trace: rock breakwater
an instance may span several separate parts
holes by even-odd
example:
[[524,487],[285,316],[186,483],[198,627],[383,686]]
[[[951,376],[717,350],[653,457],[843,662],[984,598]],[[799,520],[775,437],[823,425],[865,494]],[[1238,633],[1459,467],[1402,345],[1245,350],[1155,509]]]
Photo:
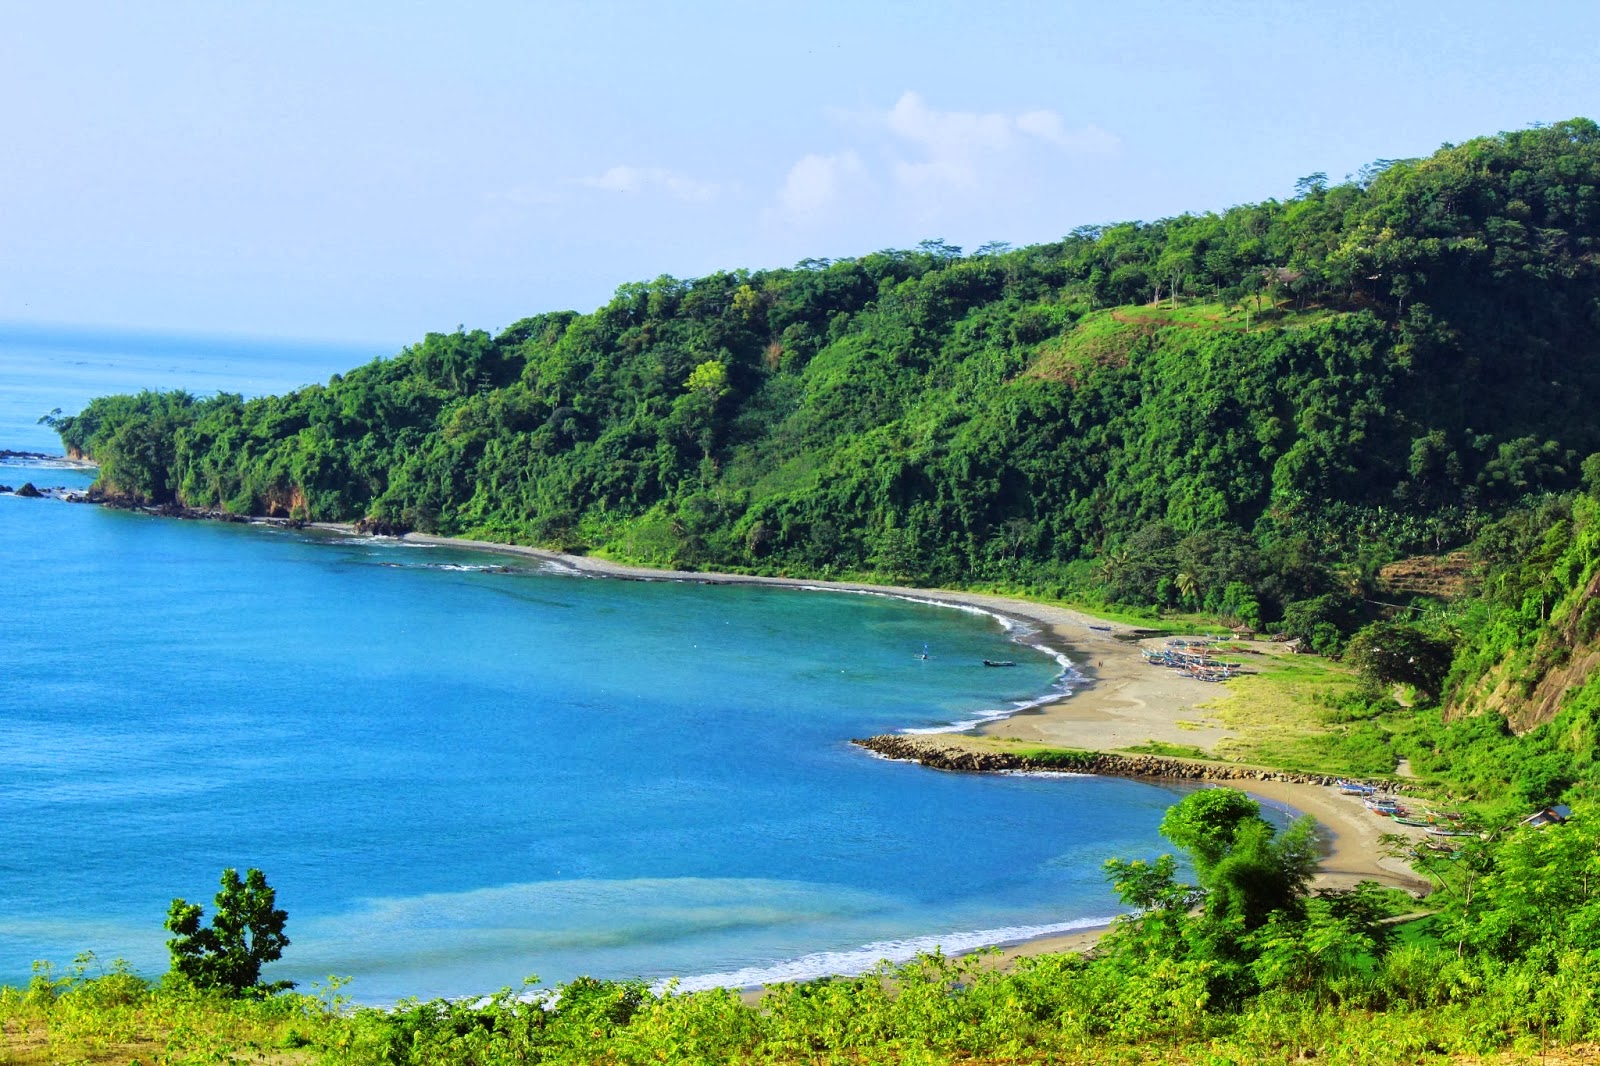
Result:
[[851,740],[857,745],[886,758],[915,762],[937,769],[964,772],[1047,771],[1144,778],[1217,781],[1270,781],[1331,786],[1339,780],[1333,776],[1211,763],[1151,755],[1055,750],[1013,753],[957,745],[902,735],[881,735]]

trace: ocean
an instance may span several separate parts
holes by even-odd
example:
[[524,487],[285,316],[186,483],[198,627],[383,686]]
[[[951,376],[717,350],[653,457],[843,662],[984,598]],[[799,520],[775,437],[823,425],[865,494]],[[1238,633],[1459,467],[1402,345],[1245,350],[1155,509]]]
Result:
[[[956,775],[874,758],[847,742],[870,733],[943,728],[1016,709],[1074,684],[1072,666],[1032,644],[1027,629],[978,613],[872,595],[582,577],[529,559],[306,531],[164,519],[84,505],[0,495],[0,634],[6,653],[0,696],[0,983],[25,983],[35,959],[65,965],[85,951],[155,976],[166,968],[164,915],[174,896],[209,905],[223,867],[261,867],[289,915],[290,947],[265,977],[311,985],[338,975],[358,1002],[482,994],[532,978],[545,985],[583,975],[736,986],[869,969],[876,961],[1100,925],[1118,911],[1100,863],[1163,851],[1155,826],[1180,792],[1148,783],[1078,776]],[[355,348],[0,327],[0,450],[59,452],[59,442],[35,420],[56,407],[72,413],[94,394],[151,387],[258,394],[314,382],[382,353]],[[0,483],[85,487],[93,473],[26,458],[0,463]],[[983,658],[1016,660],[1016,669],[984,669]]]

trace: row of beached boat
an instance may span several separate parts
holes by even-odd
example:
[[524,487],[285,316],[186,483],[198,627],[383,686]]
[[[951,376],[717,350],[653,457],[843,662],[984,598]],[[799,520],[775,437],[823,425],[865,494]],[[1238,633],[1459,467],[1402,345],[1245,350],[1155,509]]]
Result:
[[1382,793],[1376,786],[1362,782],[1340,780],[1335,785],[1341,794],[1361,797],[1366,808],[1378,816],[1388,817],[1397,824],[1420,829],[1432,837],[1474,837],[1480,834],[1462,824],[1463,816],[1458,813],[1431,811],[1420,807],[1414,810],[1403,805],[1397,797]]
[[1228,680],[1239,675],[1241,668],[1239,664],[1216,659],[1204,651],[1187,650],[1205,642],[1176,639],[1168,641],[1166,647],[1159,649],[1143,649],[1146,664],[1180,670],[1199,680],[1211,682]]

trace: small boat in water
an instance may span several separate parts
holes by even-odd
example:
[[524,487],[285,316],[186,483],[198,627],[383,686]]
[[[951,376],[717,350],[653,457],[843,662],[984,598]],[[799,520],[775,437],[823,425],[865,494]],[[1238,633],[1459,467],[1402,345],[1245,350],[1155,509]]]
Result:
[[1001,661],[986,659],[982,660],[984,667],[1013,667],[1016,665],[1014,661]]

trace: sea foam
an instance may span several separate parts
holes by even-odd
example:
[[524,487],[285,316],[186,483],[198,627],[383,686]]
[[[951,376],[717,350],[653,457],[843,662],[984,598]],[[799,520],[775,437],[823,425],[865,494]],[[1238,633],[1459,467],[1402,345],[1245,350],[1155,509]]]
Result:
[[966,953],[983,947],[1011,945],[1043,937],[1066,934],[1106,926],[1114,920],[1114,915],[1035,925],[1021,925],[879,941],[848,950],[816,952],[780,962],[728,971],[659,981],[653,986],[657,994],[670,988],[683,993],[718,988],[746,988],[783,982],[805,981],[830,976],[851,976],[867,973],[883,962],[902,963],[936,950],[948,955]]

